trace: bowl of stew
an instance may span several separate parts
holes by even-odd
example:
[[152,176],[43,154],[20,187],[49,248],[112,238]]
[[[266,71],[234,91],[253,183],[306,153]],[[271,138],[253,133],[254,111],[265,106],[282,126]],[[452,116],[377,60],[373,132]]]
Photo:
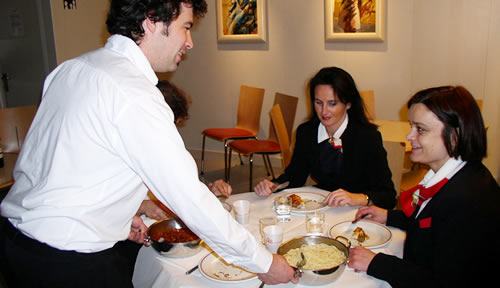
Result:
[[188,257],[196,254],[200,251],[201,247],[200,245],[201,239],[194,233],[178,218],[173,217],[158,221],[151,225],[147,231],[148,237],[145,241],[151,243],[154,249],[164,256],[174,258]]

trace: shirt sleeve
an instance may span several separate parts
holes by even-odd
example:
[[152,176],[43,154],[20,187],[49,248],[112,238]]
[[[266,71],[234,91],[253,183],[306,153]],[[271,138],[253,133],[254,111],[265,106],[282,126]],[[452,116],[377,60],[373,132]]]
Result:
[[190,153],[186,150],[182,139],[174,125],[173,114],[169,107],[165,104],[161,95],[153,95],[151,99],[139,99],[128,105],[120,112],[115,121],[118,137],[116,144],[122,152],[122,156],[147,185],[155,196],[177,214],[189,228],[201,238],[216,252],[228,262],[235,264],[257,273],[263,273],[268,271],[272,262],[272,255],[243,227],[232,218],[222,206],[220,202],[198,178],[198,173],[196,164]]

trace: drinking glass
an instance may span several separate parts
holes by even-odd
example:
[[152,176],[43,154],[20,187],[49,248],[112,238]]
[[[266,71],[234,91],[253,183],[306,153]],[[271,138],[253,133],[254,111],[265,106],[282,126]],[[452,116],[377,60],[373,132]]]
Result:
[[307,214],[305,218],[306,231],[308,235],[323,235],[324,226],[325,214],[323,213],[310,213],[312,214]]
[[277,218],[278,222],[289,222],[291,218],[290,215],[292,205],[292,201],[291,197],[285,196],[279,196],[275,198],[275,203],[274,201],[275,209],[277,214]]
[[261,235],[262,243],[265,244],[265,238],[264,229],[266,226],[275,225],[276,225],[277,221],[276,217],[265,217],[259,219],[259,230]]

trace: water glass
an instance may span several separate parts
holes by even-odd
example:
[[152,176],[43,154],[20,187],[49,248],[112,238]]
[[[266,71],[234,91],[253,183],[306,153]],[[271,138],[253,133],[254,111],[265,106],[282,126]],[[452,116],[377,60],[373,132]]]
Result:
[[310,213],[312,214],[307,214],[305,218],[306,231],[308,235],[323,235],[324,229],[325,214],[323,213]]
[[283,240],[283,228],[278,225],[269,225],[264,228],[265,241],[265,245],[268,250],[272,253],[276,253]]
[[262,243],[265,244],[265,239],[264,228],[271,225],[275,225],[277,224],[277,220],[276,217],[265,217],[259,219],[259,230],[261,235]]
[[290,215],[292,205],[292,201],[291,197],[285,196],[279,196],[275,198],[275,203],[274,201],[275,209],[277,214],[277,218],[278,222],[289,222],[291,218]]
[[241,224],[245,225],[248,224],[250,208],[250,202],[247,200],[238,200],[233,203],[234,212],[236,220]]

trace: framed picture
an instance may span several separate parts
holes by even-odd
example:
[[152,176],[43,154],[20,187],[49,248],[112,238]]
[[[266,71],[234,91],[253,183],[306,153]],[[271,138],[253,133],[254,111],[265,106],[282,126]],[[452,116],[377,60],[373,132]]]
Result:
[[386,0],[325,0],[325,37],[327,41],[364,41],[383,42],[385,39],[385,12]]
[[265,13],[266,7],[266,0],[216,0],[217,10],[217,29],[218,41],[223,42],[266,42],[266,17]]

